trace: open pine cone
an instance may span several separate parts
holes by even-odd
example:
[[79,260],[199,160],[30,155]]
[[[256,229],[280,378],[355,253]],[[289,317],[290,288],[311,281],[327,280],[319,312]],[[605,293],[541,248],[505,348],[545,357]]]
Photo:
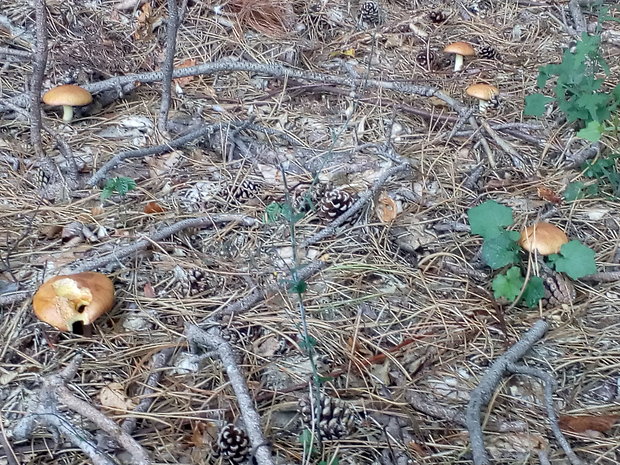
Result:
[[[315,429],[322,439],[332,440],[344,437],[352,432],[355,426],[355,414],[353,410],[348,407],[344,401],[321,394],[320,398],[321,410],[317,425],[315,425]],[[312,430],[312,420],[313,416],[312,409],[312,405],[308,397],[302,397],[299,401],[299,410],[301,414],[303,427]]]
[[376,25],[380,23],[380,12],[378,3],[375,1],[365,1],[360,5],[359,12],[359,16],[361,21],[369,25]]
[[217,441],[213,448],[213,450],[215,457],[222,457],[229,460],[232,464],[239,464],[244,462],[249,458],[250,452],[250,446],[249,439],[246,432],[230,423],[223,427],[218,436]]
[[318,215],[322,220],[330,222],[337,218],[347,211],[355,201],[357,197],[345,191],[338,189],[334,189],[327,192],[319,202],[317,211]]

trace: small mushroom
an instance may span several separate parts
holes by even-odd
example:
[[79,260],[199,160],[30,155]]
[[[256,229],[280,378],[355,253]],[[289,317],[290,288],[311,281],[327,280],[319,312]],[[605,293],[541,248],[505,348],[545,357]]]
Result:
[[479,101],[479,108],[480,112],[484,112],[489,104],[496,100],[499,93],[498,88],[494,86],[486,84],[476,84],[469,86],[466,90],[467,95],[477,98]]
[[558,227],[545,222],[540,222],[524,229],[521,233],[519,244],[525,250],[531,252],[535,251],[539,254],[544,256],[560,252],[561,246],[569,241],[567,235]]
[[455,54],[455,61],[454,72],[462,70],[463,64],[464,56],[471,56],[475,55],[475,51],[473,47],[468,43],[464,42],[456,42],[451,44],[450,44],[444,48],[444,53]]
[[71,275],[57,276],[47,281],[38,289],[33,298],[33,307],[35,315],[41,320],[62,331],[69,331],[76,332],[93,323],[97,318],[110,310],[114,304],[114,287],[112,281],[106,276],[100,273],[92,272],[84,272]]
[[54,106],[63,106],[63,121],[69,123],[73,118],[73,106],[80,106],[90,104],[92,101],[92,95],[86,90],[76,85],[66,84],[51,89],[42,96],[43,103]]

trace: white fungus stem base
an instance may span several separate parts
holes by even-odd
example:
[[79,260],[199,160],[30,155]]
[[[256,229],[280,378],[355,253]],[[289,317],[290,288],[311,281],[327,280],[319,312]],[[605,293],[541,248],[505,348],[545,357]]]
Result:
[[63,108],[63,121],[67,123],[71,122],[73,118],[73,108],[72,106],[64,105]]
[[460,71],[461,71],[463,67],[464,57],[463,55],[457,54],[455,56],[455,63],[454,70],[455,72]]

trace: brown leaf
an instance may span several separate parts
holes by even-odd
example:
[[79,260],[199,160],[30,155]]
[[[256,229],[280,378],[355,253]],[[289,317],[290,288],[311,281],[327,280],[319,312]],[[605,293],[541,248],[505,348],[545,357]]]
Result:
[[145,297],[150,298],[155,298],[156,296],[157,295],[153,286],[150,282],[147,282],[144,286],[144,293]]
[[608,432],[620,417],[620,415],[600,415],[596,416],[592,415],[579,416],[565,415],[561,415],[559,421],[561,429],[578,433],[582,433],[589,431]]
[[393,199],[386,193],[382,193],[378,199],[375,209],[377,215],[380,220],[384,223],[390,223],[395,219],[399,212],[398,203]]
[[540,198],[547,201],[558,205],[562,203],[562,198],[557,195],[552,189],[540,185],[537,189],[537,193]]
[[99,394],[101,405],[106,408],[115,411],[123,412],[135,409],[135,404],[126,396],[122,384],[113,382],[102,388]]
[[143,210],[145,214],[150,214],[161,213],[165,211],[165,209],[160,205],[156,202],[152,201],[146,204]]
[[[174,79],[173,81],[181,87],[183,87],[193,80],[195,76],[185,76],[187,77],[182,77]],[[191,67],[196,65],[196,60],[191,58],[185,60],[179,64],[176,68],[177,69],[182,68]]]

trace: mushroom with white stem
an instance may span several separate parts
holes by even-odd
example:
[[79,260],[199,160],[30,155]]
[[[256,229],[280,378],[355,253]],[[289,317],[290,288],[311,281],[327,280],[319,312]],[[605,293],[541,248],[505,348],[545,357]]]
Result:
[[444,48],[444,53],[455,54],[455,61],[454,72],[459,71],[463,68],[464,56],[471,56],[475,55],[475,50],[469,43],[463,42],[456,42],[451,44],[450,44]]
[[73,118],[73,106],[83,106],[91,103],[93,99],[91,94],[86,90],[76,85],[66,84],[51,89],[42,96],[43,103],[54,106],[63,106],[63,121],[69,123]]
[[476,84],[469,86],[466,90],[467,95],[477,98],[479,101],[479,111],[484,112],[491,102],[499,96],[499,91],[497,87],[491,85],[485,84]]

